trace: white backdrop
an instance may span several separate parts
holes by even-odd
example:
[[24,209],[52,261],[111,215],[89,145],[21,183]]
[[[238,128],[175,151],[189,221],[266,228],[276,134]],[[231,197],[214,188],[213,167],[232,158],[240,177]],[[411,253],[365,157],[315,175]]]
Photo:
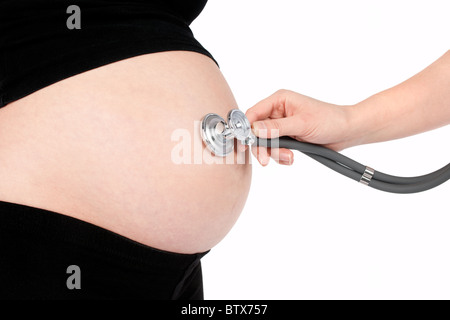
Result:
[[[205,299],[450,299],[450,182],[430,191],[411,195],[389,194],[366,187],[332,171],[296,151],[293,167],[281,166],[272,161],[268,167],[262,168],[254,158],[252,187],[242,215],[228,236],[203,259]],[[450,49],[450,2],[446,0],[381,0],[375,1],[345,0],[341,1],[325,0],[306,1],[302,0],[210,0],[202,14],[191,26],[196,37],[216,58],[243,112],[278,89],[290,89],[321,100],[338,104],[353,104],[405,80],[423,69]],[[419,175],[434,171],[450,162],[450,125],[433,131],[399,140],[351,148],[343,151],[345,155],[385,173],[408,176]]]

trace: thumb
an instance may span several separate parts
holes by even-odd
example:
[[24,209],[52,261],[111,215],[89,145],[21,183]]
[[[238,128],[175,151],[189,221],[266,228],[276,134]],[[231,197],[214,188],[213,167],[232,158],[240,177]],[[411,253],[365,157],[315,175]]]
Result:
[[299,131],[299,121],[296,121],[295,117],[286,118],[268,119],[260,121],[255,121],[252,126],[255,135],[261,138],[265,138],[269,139],[276,138],[283,136],[287,136],[298,135]]

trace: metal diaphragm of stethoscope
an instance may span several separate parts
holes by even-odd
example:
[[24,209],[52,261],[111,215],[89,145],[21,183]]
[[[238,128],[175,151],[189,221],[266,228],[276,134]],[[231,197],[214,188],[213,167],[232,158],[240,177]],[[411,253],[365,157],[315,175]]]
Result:
[[227,113],[227,122],[219,115],[212,113],[207,114],[202,120],[201,127],[201,136],[206,146],[215,156],[224,157],[231,153],[234,149],[234,139],[237,139],[241,144],[250,146],[254,145],[272,148],[286,148],[299,151],[328,167],[333,170],[365,185],[383,191],[395,193],[415,193],[425,191],[436,187],[450,179],[450,163],[438,170],[429,174],[413,177],[401,177],[389,175],[375,170],[370,167],[361,164],[337,152],[322,146],[298,141],[289,137],[282,137],[274,139],[262,139],[257,137],[252,133],[251,124],[243,112],[237,109],[233,109]]
[[251,130],[251,126],[247,118],[243,112],[237,109],[232,109],[227,116],[227,122],[219,115],[212,113],[207,114],[202,120],[201,131],[202,138],[208,149],[216,155],[223,157],[231,153],[234,148],[234,137],[243,144],[250,145],[254,143],[256,139]]

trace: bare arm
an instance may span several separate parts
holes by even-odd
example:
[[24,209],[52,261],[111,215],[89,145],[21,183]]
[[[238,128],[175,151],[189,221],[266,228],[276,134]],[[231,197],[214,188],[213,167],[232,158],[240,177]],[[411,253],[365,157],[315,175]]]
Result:
[[350,127],[352,128],[354,138],[353,145],[385,141],[405,137],[437,128],[445,125],[450,124],[450,50],[435,62],[424,70],[399,85],[379,93],[355,105],[350,112]]
[[[443,56],[418,74],[398,85],[374,95],[355,105],[343,106],[327,103],[287,90],[280,90],[271,96],[259,102],[247,111],[247,116],[252,124],[256,135],[271,138],[278,136],[290,136],[299,140],[323,145],[334,150],[340,150],[353,146],[396,139],[416,134],[450,124],[450,51],[447,51]],[[260,152],[264,148],[258,148],[253,152],[262,165],[266,165],[269,161],[269,155],[282,164],[292,164],[293,155],[292,151],[285,149]]]

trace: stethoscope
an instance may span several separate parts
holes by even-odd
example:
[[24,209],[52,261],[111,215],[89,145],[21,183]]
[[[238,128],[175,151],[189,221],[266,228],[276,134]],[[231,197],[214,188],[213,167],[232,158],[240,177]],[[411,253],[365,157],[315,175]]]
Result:
[[234,149],[234,139],[238,139],[238,143],[249,146],[253,145],[262,146],[270,148],[286,148],[299,151],[337,172],[367,186],[383,191],[395,193],[415,193],[425,191],[436,187],[450,179],[450,163],[438,170],[426,175],[414,177],[401,177],[389,175],[375,170],[371,167],[365,166],[337,152],[319,145],[308,143],[298,141],[289,137],[282,137],[274,139],[262,139],[257,137],[252,133],[251,126],[247,118],[243,112],[237,109],[233,109],[228,113],[226,122],[220,115],[212,113],[207,114],[202,120],[201,125],[201,135],[204,142],[207,147],[215,156],[224,157],[231,153]]

